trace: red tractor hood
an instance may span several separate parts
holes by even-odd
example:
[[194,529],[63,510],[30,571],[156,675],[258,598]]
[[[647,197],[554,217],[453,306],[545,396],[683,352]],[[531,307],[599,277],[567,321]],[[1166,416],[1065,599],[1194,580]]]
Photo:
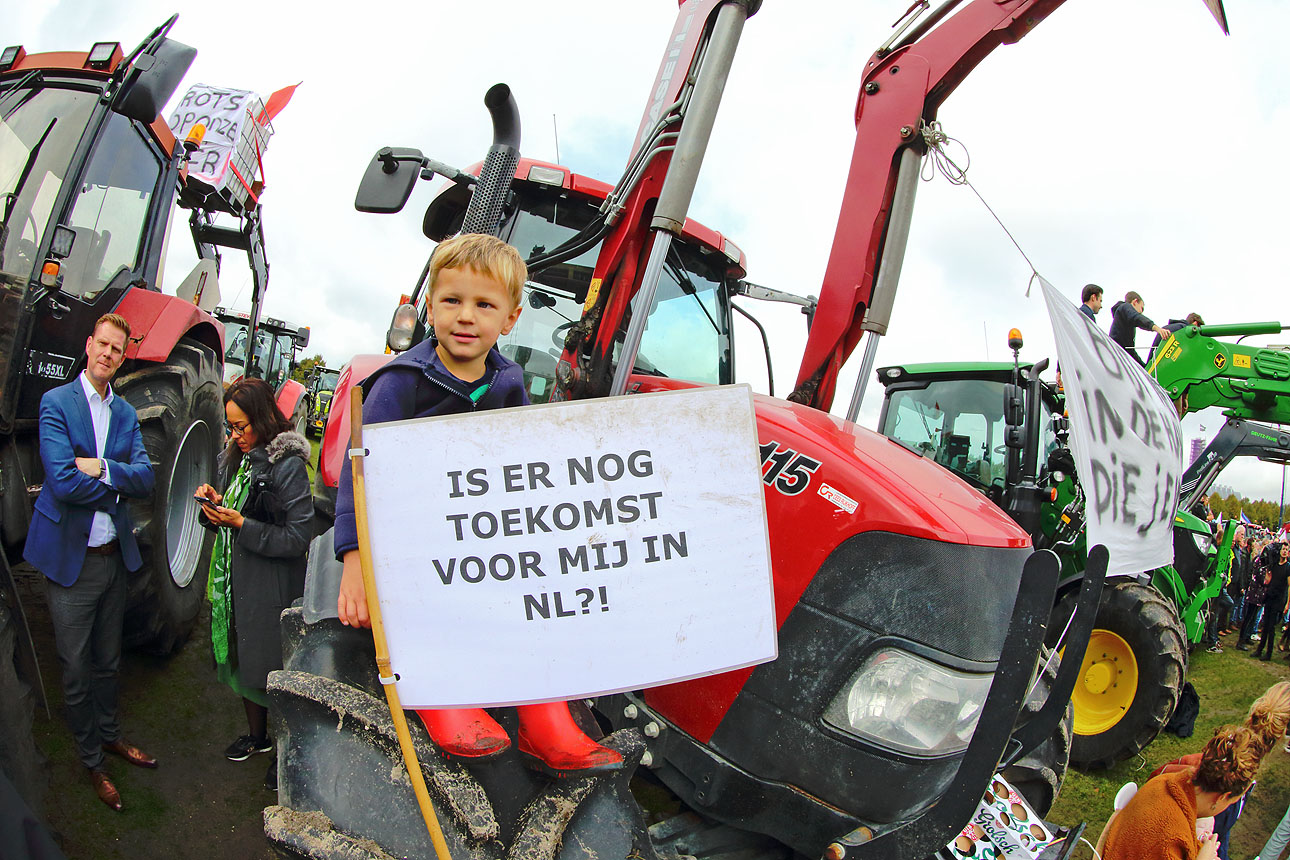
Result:
[[[1030,537],[988,498],[944,468],[881,435],[817,409],[759,395],[755,398],[760,444],[767,445],[772,439],[822,462],[812,477],[809,502],[815,514],[842,538],[859,531],[880,530],[975,546],[1028,547]],[[830,501],[820,491],[825,484],[857,503],[854,513]]]

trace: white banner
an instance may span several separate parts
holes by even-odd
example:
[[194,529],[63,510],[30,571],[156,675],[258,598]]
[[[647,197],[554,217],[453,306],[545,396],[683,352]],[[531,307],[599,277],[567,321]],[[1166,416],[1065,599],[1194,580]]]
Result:
[[1173,522],[1179,500],[1179,485],[1183,469],[1183,443],[1179,416],[1165,390],[1147,375],[1143,367],[1048,282],[1040,279],[1053,328],[1071,425],[1071,443],[1085,499],[1089,547],[1101,543],[1109,549],[1109,575],[1137,573],[1173,563]]
[[[189,163],[189,176],[222,191],[240,183],[229,167],[239,142],[251,132],[252,116],[257,116],[263,109],[262,99],[255,92],[196,84],[187,91],[168,119],[169,126],[180,141],[184,140],[195,125],[202,124],[207,129],[202,144]],[[248,184],[254,182],[258,175],[248,175],[243,169],[243,177]]]
[[764,502],[751,389],[740,385],[545,405],[375,425],[364,428],[367,509],[378,597],[400,697],[406,707],[487,706],[567,699],[635,689],[746,667],[776,658],[777,641]]

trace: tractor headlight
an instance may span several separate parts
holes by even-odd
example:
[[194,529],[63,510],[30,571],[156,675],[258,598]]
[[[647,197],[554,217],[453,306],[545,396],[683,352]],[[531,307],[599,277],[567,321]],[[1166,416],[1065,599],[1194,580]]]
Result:
[[1203,556],[1207,556],[1213,542],[1212,535],[1207,532],[1193,532],[1192,537],[1196,547]]
[[836,696],[824,713],[825,722],[842,731],[899,752],[922,756],[944,755],[965,750],[974,732],[994,675],[957,671],[901,650],[887,648],[871,656]]
[[387,332],[387,346],[396,353],[405,351],[411,347],[417,321],[417,311],[413,305],[406,303],[397,308],[392,319],[391,325]]

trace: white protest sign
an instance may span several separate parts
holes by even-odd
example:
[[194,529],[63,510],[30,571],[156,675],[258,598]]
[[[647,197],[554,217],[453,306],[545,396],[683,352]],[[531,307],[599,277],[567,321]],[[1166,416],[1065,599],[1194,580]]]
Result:
[[[251,131],[252,118],[263,110],[262,98],[250,91],[196,84],[187,91],[167,121],[178,139],[184,140],[195,125],[202,124],[207,129],[202,144],[189,163],[189,176],[222,191],[240,182],[228,168],[239,142]],[[242,173],[247,183],[251,183],[258,177]]]
[[575,698],[646,687],[754,665],[776,658],[777,639],[760,463],[750,388],[740,385],[516,408],[374,425],[364,428],[366,494],[373,568],[386,636],[401,699],[407,707],[489,706]]
[[1181,426],[1177,411],[1164,389],[1124,350],[1042,277],[1041,284],[1055,336],[1067,406],[1071,421],[1071,443],[1086,501],[1088,545],[1105,544],[1110,556],[1108,575],[1137,573],[1173,563],[1173,522],[1179,501],[1179,485],[1183,470]]

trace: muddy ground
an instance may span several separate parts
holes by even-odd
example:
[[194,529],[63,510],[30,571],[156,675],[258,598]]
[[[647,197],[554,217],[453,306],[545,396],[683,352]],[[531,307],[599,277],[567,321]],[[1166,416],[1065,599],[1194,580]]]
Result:
[[[169,661],[127,652],[122,667],[121,711],[125,736],[161,761],[158,770],[137,769],[109,756],[109,768],[124,799],[124,810],[116,813],[97,801],[60,714],[59,675],[41,577],[24,564],[13,570],[37,645],[53,717],[37,714],[34,737],[47,759],[48,784],[42,815],[70,860],[149,860],[153,858],[225,858],[229,860],[267,860],[276,856],[263,835],[261,810],[277,800],[262,784],[270,757],[261,755],[239,764],[225,760],[223,749],[247,728],[239,698],[215,679],[209,654],[209,621],[205,612],[192,639]],[[1065,825],[1088,821],[1091,839],[1101,830],[1116,790],[1124,781],[1142,782],[1152,767],[1175,756],[1200,749],[1216,722],[1239,722],[1249,702],[1273,682],[1290,677],[1290,668],[1281,654],[1270,664],[1250,660],[1244,653],[1229,648],[1224,655],[1195,654],[1192,675],[1204,702],[1197,735],[1185,741],[1163,734],[1142,757],[1095,776],[1071,774],[1049,820]],[[1233,833],[1232,859],[1252,857],[1284,812],[1290,785],[1290,754],[1273,750],[1259,776],[1260,786]],[[1092,856],[1082,847],[1076,857]]]
[[209,621],[203,616],[192,639],[169,661],[129,652],[124,655],[121,677],[121,711],[124,736],[160,761],[157,770],[139,769],[109,755],[108,767],[125,805],[118,813],[99,802],[77,757],[71,736],[60,714],[61,693],[51,625],[44,603],[42,577],[25,564],[13,570],[37,647],[53,718],[38,713],[34,732],[38,746],[46,757],[50,779],[43,806],[43,817],[70,860],[139,860],[143,858],[226,858],[230,860],[258,860],[275,857],[263,835],[261,810],[277,798],[262,785],[270,757],[262,754],[242,763],[231,763],[222,756],[225,746],[248,729],[239,697],[216,681],[211,667]]

